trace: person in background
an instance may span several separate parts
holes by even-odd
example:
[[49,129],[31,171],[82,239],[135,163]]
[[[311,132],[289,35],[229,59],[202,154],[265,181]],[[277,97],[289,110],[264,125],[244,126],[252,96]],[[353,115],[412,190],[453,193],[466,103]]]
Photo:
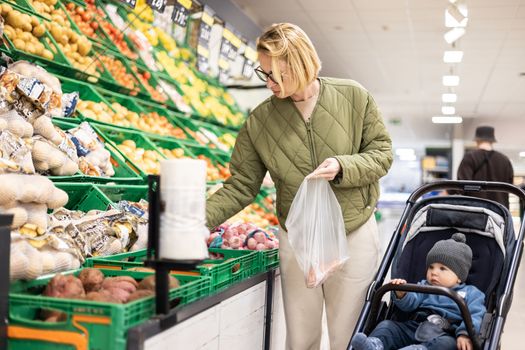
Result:
[[[300,27],[287,23],[273,24],[258,38],[257,45],[260,65],[255,72],[273,94],[253,110],[239,132],[231,159],[230,168],[232,176],[226,181],[223,187],[208,199],[206,212],[208,228],[219,225],[251,203],[259,191],[267,169],[274,181],[277,193],[276,204],[277,215],[281,226],[278,236],[280,240],[280,267],[286,326],[286,348],[300,350],[319,349],[321,339],[323,307],[326,308],[330,345],[333,350],[346,349],[365,299],[367,289],[376,272],[380,259],[380,248],[377,225],[373,213],[379,194],[379,179],[387,173],[393,160],[390,138],[376,104],[370,93],[355,81],[349,80],[318,77],[321,63],[312,42]],[[304,178],[312,173],[329,181],[341,207],[347,235],[350,258],[341,270],[335,273],[318,288],[310,289],[306,287],[304,277],[288,240],[284,225],[292,202]]]
[[[459,166],[457,176],[458,180],[495,181],[508,183],[512,184],[514,175],[513,167],[509,159],[503,154],[497,151],[493,150],[493,145],[496,141],[494,128],[490,126],[478,126],[475,132],[475,140],[477,145],[477,149],[466,154]],[[509,209],[509,198],[508,193],[498,192],[484,192],[480,193],[470,192],[466,195],[489,199],[500,203]]]
[[[351,344],[355,350],[392,350],[399,349],[406,350],[410,349],[417,350],[473,350],[473,345],[468,333],[459,308],[453,300],[446,296],[411,292],[395,291],[393,295],[396,306],[403,311],[413,313],[410,320],[403,322],[389,320],[383,321],[372,331],[369,337],[362,333],[357,333],[353,338]],[[452,289],[463,297],[472,317],[472,323],[477,333],[479,333],[483,317],[486,311],[484,302],[485,294],[472,285],[465,284],[472,262],[472,250],[466,243],[466,236],[461,233],[455,233],[451,239],[438,241],[428,253],[426,261],[427,269],[426,279],[417,284],[440,286]],[[390,283],[399,285],[407,283],[404,279],[394,279]]]

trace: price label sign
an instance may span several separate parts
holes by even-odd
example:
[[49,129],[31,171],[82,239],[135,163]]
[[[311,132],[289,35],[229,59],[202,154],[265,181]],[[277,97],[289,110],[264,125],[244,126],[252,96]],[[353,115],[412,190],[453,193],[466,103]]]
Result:
[[172,14],[172,18],[173,22],[182,27],[186,27],[190,9],[191,9],[192,5],[192,0],[177,0],[174,6],[174,10]]
[[252,76],[255,63],[256,62],[258,57],[257,53],[252,47],[248,46],[246,46],[244,54],[245,60],[243,66],[243,70],[242,72],[243,76],[247,78],[247,79],[251,79]]
[[198,42],[199,40],[199,45],[205,46],[207,47],[210,39],[212,26],[214,22],[214,17],[210,14],[208,6],[205,6],[203,11],[199,29],[199,35]]
[[238,52],[239,49],[242,44],[242,42],[240,38],[235,34],[234,35],[234,30],[227,27],[223,30],[223,39],[229,42],[229,50],[226,54],[229,60],[233,61],[237,58]]
[[167,0],[147,0],[147,4],[155,11],[160,12],[158,13],[163,13],[165,9],[167,2]]
[[206,4],[203,10],[199,28],[199,32],[197,52],[197,66],[198,70],[208,75],[209,65],[209,44],[211,33],[213,22],[214,24],[213,12]]
[[197,69],[201,72],[205,74],[208,74],[209,65],[209,61],[208,58],[204,57],[205,56],[198,55],[197,60]]
[[120,0],[124,3],[133,9],[136,7],[137,0]]

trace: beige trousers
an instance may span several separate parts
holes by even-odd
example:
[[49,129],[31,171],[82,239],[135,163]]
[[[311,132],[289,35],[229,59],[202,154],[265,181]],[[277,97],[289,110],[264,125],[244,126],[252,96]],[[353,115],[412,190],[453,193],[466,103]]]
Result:
[[322,286],[312,289],[306,287],[303,273],[298,264],[293,251],[287,238],[287,233],[281,229],[279,233],[280,245],[280,266],[284,309],[286,324],[286,350],[316,350],[320,348],[322,325],[323,304],[325,305],[331,350],[346,349],[363,305],[368,287],[375,275],[380,261],[380,247],[377,224],[373,214],[370,219],[359,228],[347,236],[350,258],[346,263],[343,268],[327,279]]

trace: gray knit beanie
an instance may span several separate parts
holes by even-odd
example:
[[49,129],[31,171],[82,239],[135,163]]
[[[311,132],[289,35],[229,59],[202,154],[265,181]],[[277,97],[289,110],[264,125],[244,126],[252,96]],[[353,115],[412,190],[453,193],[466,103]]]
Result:
[[466,243],[466,238],[464,234],[458,232],[452,235],[451,239],[443,240],[436,242],[427,255],[426,263],[427,267],[433,263],[440,263],[446,266],[454,272],[462,282],[466,281],[472,262],[472,250]]

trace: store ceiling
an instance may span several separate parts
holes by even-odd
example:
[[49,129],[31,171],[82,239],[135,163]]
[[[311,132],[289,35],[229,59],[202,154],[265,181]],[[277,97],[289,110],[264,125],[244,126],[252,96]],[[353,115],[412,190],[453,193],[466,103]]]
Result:
[[[426,138],[450,141],[451,128],[433,125],[430,117],[441,114],[441,94],[448,91],[442,84],[442,76],[449,73],[451,66],[460,77],[460,85],[454,89],[457,94],[456,113],[464,118],[469,134],[475,124],[484,123],[515,125],[519,130],[525,130],[525,0],[467,0],[469,20],[465,35],[457,42],[456,48],[464,51],[463,62],[454,65],[443,63],[443,52],[452,48],[442,38],[447,29],[444,24],[444,13],[449,1],[443,0],[232,0],[236,5],[262,28],[276,22],[292,22],[303,28],[312,39],[319,53],[323,63],[322,75],[356,79],[371,92],[382,109],[385,119],[395,128],[400,128],[399,144],[422,133]],[[523,131],[516,131],[500,136],[502,148],[514,151],[525,150]],[[467,140],[473,138],[471,134],[463,136]]]

